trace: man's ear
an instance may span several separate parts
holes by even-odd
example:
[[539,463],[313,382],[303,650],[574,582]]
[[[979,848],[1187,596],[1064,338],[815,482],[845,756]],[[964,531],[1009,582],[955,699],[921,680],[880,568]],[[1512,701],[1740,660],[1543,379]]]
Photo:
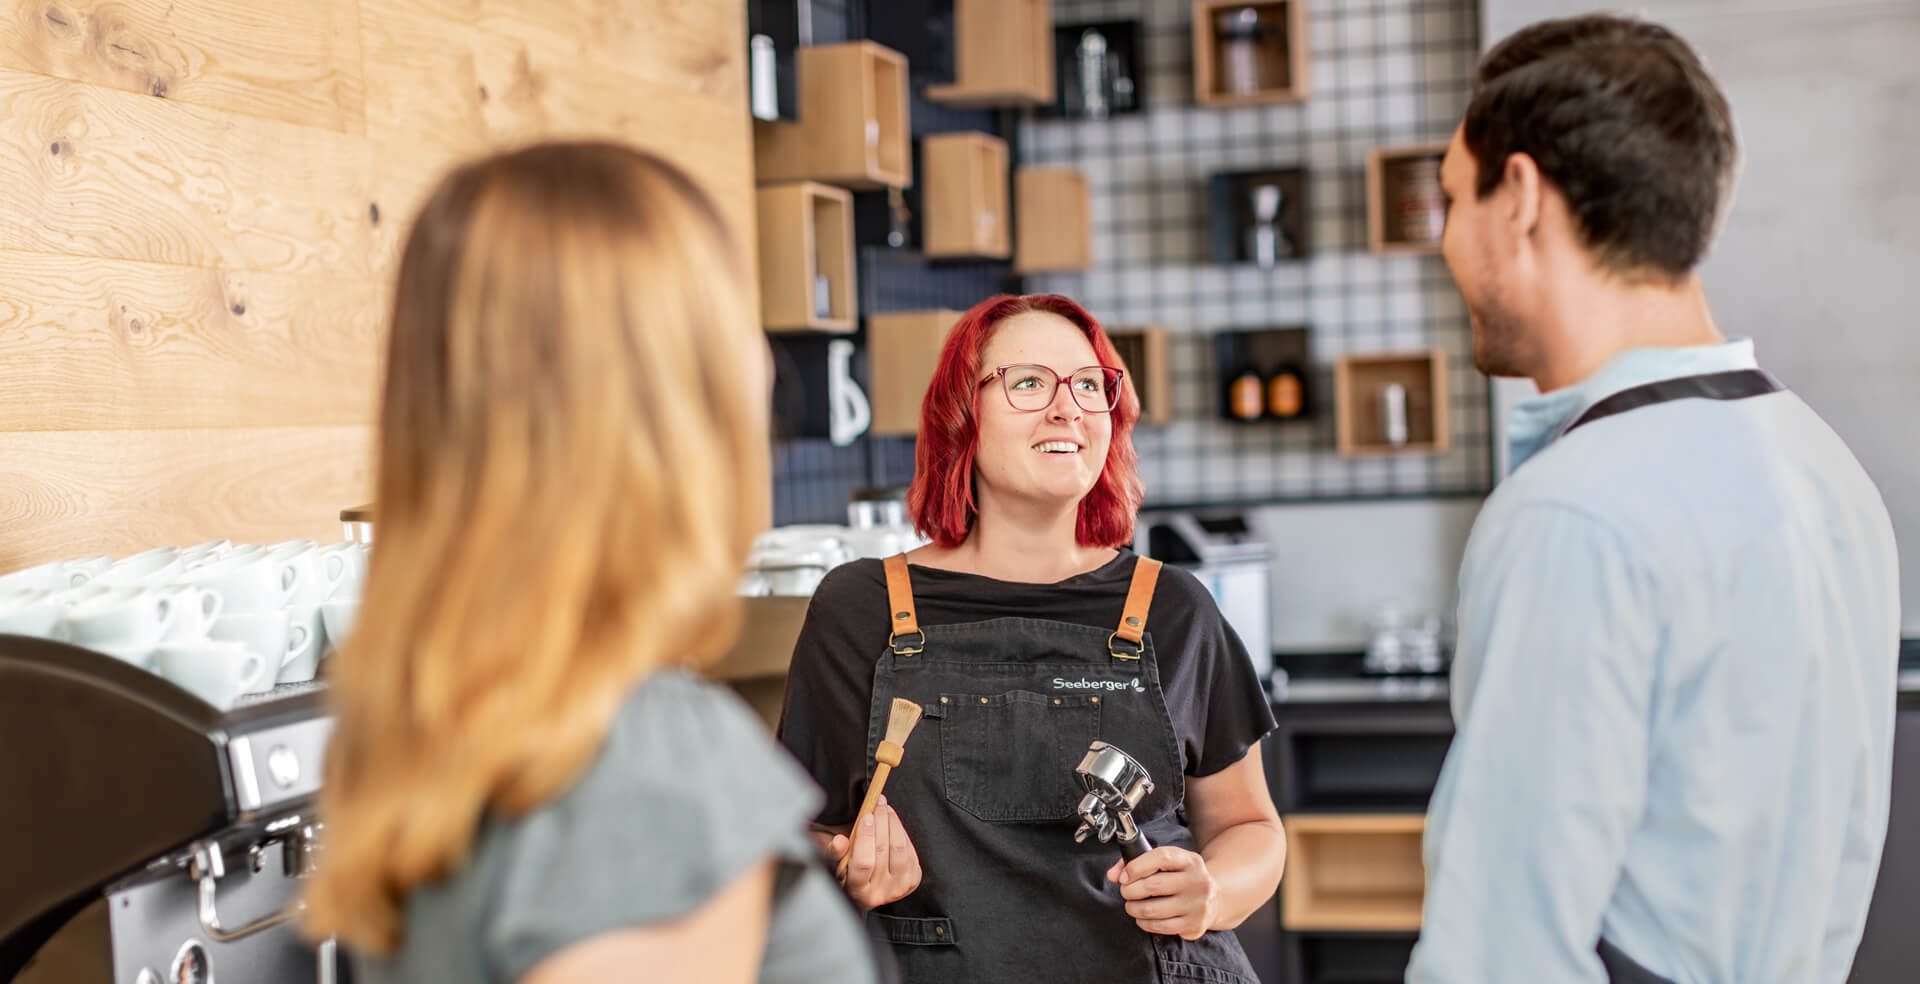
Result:
[[1542,198],[1546,189],[1538,164],[1529,154],[1513,153],[1508,155],[1503,166],[1501,185],[1505,208],[1505,218],[1515,235],[1521,237],[1530,236],[1539,223],[1543,206]]

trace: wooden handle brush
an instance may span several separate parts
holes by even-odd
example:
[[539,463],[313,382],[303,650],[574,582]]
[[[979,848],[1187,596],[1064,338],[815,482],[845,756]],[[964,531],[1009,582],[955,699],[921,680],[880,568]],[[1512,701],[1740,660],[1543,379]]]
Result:
[[848,833],[849,841],[847,853],[841,858],[835,876],[844,880],[852,855],[852,841],[861,824],[874,810],[892,769],[901,761],[904,745],[922,714],[922,707],[915,702],[895,697],[891,703],[889,722],[883,740],[878,744],[875,755],[876,764],[873,777],[859,810]]

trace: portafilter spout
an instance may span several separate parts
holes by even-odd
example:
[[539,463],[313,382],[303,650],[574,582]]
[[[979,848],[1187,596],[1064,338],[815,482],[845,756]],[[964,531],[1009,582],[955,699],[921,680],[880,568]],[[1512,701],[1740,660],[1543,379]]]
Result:
[[1093,834],[1102,844],[1117,840],[1123,858],[1129,861],[1147,852],[1152,846],[1135,824],[1132,813],[1154,788],[1154,783],[1144,767],[1121,748],[1095,739],[1074,772],[1085,793],[1077,808],[1082,823],[1075,833],[1076,843]]

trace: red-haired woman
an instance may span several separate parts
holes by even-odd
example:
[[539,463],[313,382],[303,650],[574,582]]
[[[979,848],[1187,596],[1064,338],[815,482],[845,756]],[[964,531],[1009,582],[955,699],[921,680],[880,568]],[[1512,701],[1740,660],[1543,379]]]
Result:
[[[1231,930],[1272,896],[1284,865],[1284,835],[1266,785],[1257,742],[1274,724],[1242,645],[1195,578],[1128,551],[1141,493],[1130,436],[1139,403],[1103,330],[1082,307],[1062,296],[992,297],[969,311],[951,331],[923,404],[910,512],[932,544],[903,557],[849,564],[831,572],[815,593],[793,660],[781,738],[827,792],[816,829],[834,860],[852,851],[845,886],[893,948],[908,981],[1253,981],[1253,971]],[[1125,864],[1113,844],[1076,843],[1077,767],[1096,738],[1118,747],[1143,764],[1155,785],[1132,815],[1154,849]],[[925,714],[871,819],[850,831],[893,697],[919,702]]]

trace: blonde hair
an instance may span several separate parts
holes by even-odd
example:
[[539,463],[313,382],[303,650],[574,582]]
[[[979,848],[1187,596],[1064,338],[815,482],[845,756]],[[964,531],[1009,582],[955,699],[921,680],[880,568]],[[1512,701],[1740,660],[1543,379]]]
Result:
[[329,670],[336,721],[319,808],[327,824],[327,856],[307,891],[308,931],[388,954],[401,942],[407,895],[458,868],[487,814],[520,815],[563,793],[593,760],[621,702],[639,680],[664,665],[696,665],[720,653],[738,631],[734,587],[752,538],[768,515],[767,356],[738,277],[750,268],[707,196],[670,164],[609,143],[547,144],[479,161],[448,175],[417,220],[403,256],[394,304],[378,450],[377,535],[356,630]]

